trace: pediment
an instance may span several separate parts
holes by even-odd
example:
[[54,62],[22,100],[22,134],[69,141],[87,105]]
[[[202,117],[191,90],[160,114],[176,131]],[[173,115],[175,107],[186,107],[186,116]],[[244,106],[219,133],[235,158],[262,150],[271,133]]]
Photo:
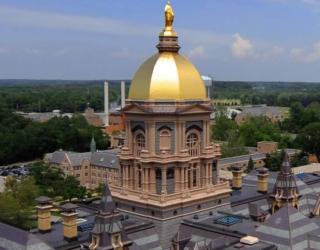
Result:
[[132,104],[125,106],[123,109],[124,112],[141,113],[146,113],[147,111],[145,109],[138,105],[134,104]]
[[181,113],[198,113],[209,112],[213,112],[212,108],[211,107],[199,104],[195,104],[195,105],[190,106],[182,109],[178,111]]

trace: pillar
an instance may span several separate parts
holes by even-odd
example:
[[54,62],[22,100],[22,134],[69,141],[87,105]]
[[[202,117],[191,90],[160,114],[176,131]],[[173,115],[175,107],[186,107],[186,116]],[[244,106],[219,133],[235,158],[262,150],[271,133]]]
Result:
[[76,221],[78,213],[76,211],[77,205],[71,203],[67,203],[61,206],[62,213],[61,214],[63,221],[63,234],[64,238],[68,241],[72,241],[77,239],[78,234],[77,229],[77,225]]
[[155,168],[153,167],[151,168],[150,169],[150,181],[149,185],[150,185],[149,189],[151,193],[156,193],[156,179]]
[[166,167],[162,167],[161,171],[162,177],[161,175],[162,185],[161,190],[161,194],[167,194],[167,169]]
[[268,180],[269,172],[267,168],[261,168],[257,169],[258,186],[258,192],[263,193],[267,193],[268,191]]
[[243,171],[241,167],[237,166],[233,166],[231,169],[233,175],[232,184],[232,188],[236,190],[238,190],[242,188],[242,173]]
[[103,125],[108,126],[109,126],[109,85],[107,81],[105,81],[104,84],[104,103],[105,119],[105,124]]
[[51,231],[51,215],[52,201],[50,198],[43,196],[36,198],[37,207],[36,205],[37,210],[38,228],[39,232],[43,233]]
[[121,108],[122,110],[125,106],[125,81],[121,81]]
[[180,168],[176,167],[175,168],[175,172],[174,176],[175,180],[175,193],[178,192],[182,191],[181,190],[181,173]]

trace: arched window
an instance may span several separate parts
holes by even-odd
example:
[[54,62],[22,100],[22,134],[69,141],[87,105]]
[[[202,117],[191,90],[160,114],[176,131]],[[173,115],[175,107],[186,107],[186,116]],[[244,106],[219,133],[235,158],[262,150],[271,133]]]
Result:
[[195,156],[199,154],[200,149],[199,145],[200,146],[199,136],[196,133],[192,132],[187,135],[186,145],[189,152],[190,156]]
[[141,149],[142,151],[145,147],[145,137],[142,133],[138,133],[135,138],[136,152],[137,155],[139,156],[141,153]]
[[171,146],[171,134],[169,130],[165,129],[160,132],[160,150],[170,150]]

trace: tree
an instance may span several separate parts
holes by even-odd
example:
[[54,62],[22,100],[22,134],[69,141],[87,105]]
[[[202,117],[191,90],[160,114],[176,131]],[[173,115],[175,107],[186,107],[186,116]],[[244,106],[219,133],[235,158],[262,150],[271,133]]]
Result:
[[64,199],[68,199],[69,200],[73,198],[79,198],[81,199],[85,197],[86,192],[86,188],[81,186],[79,180],[78,180],[73,176],[69,176],[64,180],[63,187],[63,191],[61,195],[62,195]]
[[302,133],[297,136],[295,143],[298,145],[300,145],[303,150],[304,151],[313,154],[317,157],[318,162],[320,162],[320,142],[319,144],[320,138],[320,122],[316,122],[310,124],[303,128]]
[[292,157],[291,164],[292,167],[297,167],[307,165],[309,164],[308,154],[304,152],[301,152],[296,154]]
[[23,177],[20,182],[14,178],[9,179],[5,187],[5,191],[0,194],[0,220],[6,222],[10,224],[24,228],[29,229],[33,226],[32,219],[35,198],[39,195],[39,191],[37,186],[35,184],[35,180],[31,177]]
[[251,156],[250,157],[248,163],[247,169],[247,173],[250,173],[253,169],[254,171],[254,163]]
[[230,131],[236,130],[237,129],[237,125],[233,120],[229,119],[228,118],[223,112],[220,112],[217,116],[215,121],[215,125],[213,127],[213,131],[212,129],[213,134],[212,134],[214,139],[223,141],[227,141],[229,136]]
[[282,163],[281,157],[281,153],[274,153],[272,154],[266,154],[266,157],[264,161],[265,163],[265,167],[269,169],[271,171],[279,171],[281,167]]
[[248,146],[256,146],[258,141],[280,141],[281,135],[279,126],[266,117],[260,116],[258,117],[251,117],[244,122],[240,127],[239,129],[240,134],[243,139],[245,145]]

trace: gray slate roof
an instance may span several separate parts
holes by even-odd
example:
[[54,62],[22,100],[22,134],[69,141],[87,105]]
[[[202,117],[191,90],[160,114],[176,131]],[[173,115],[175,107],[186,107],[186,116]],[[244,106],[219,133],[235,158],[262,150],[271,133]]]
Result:
[[274,214],[269,217],[266,222],[261,225],[251,234],[265,241],[276,244],[280,250],[302,250],[308,248],[308,243],[307,234],[318,235],[319,231],[319,226],[313,221],[294,208],[290,205],[286,205]]
[[90,152],[80,153],[64,151],[55,151],[52,155],[48,155],[49,159],[49,163],[57,164],[61,164],[65,159],[70,162],[71,166],[80,166],[84,160],[88,160],[92,163],[90,164],[98,167],[113,168],[118,168],[119,166],[119,159],[117,155],[119,151],[120,150],[108,150],[106,151],[101,151],[92,153]]
[[26,231],[20,229],[0,222],[0,249],[9,250],[54,250],[48,245],[42,241],[34,235]]

